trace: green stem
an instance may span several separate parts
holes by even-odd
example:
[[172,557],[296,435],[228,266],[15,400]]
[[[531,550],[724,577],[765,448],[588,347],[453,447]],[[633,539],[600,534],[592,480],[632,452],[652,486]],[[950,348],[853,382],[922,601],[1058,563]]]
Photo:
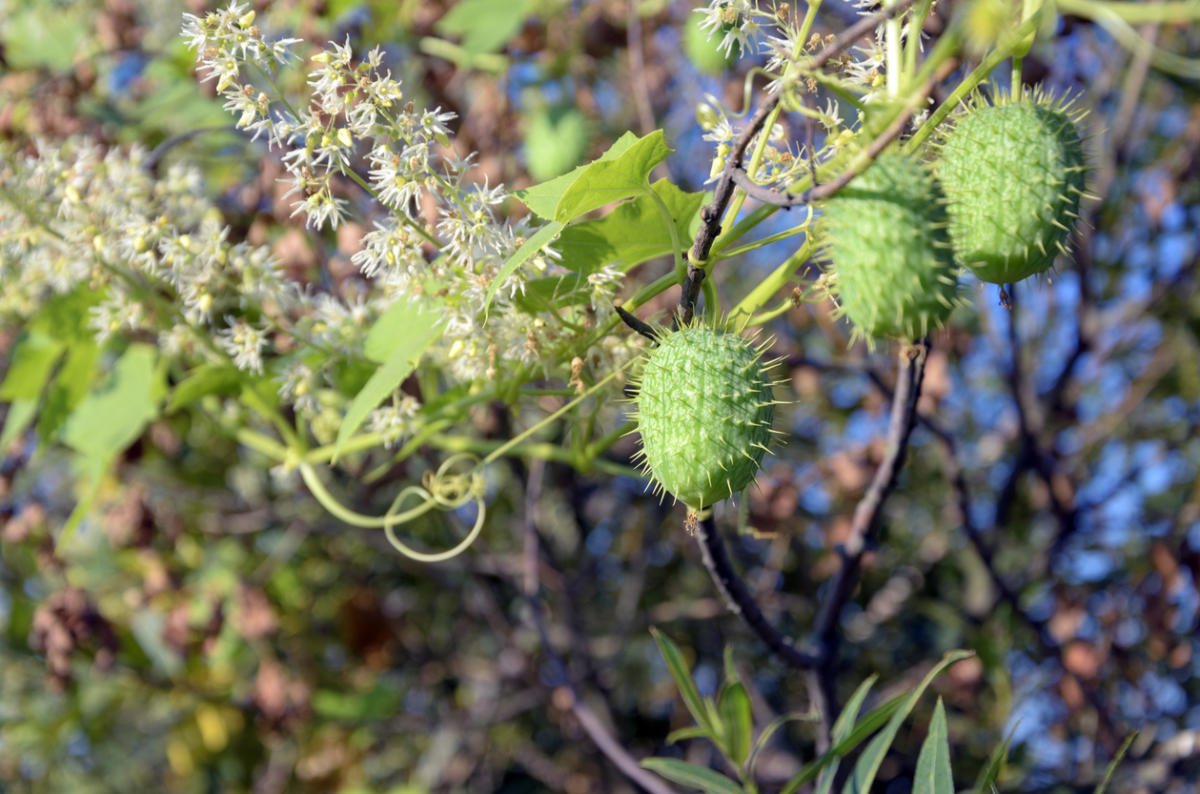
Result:
[[[927,119],[908,141],[904,148],[908,152],[915,152],[942,122],[956,109],[961,101],[991,74],[994,69],[1007,58],[1016,47],[1020,46],[1024,37],[1036,29],[1040,15],[1036,13],[1015,30],[1004,45],[991,52],[950,94],[930,115]],[[950,37],[950,32],[943,39]]]

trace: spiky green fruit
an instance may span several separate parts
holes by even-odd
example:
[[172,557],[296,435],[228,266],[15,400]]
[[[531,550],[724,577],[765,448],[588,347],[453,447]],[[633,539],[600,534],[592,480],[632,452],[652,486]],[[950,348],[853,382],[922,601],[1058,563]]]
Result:
[[704,327],[686,327],[661,336],[658,346],[648,353],[637,388],[637,425],[643,442],[639,455],[657,493],[666,492],[696,511],[734,495],[752,482],[761,463],[770,436],[775,400],[761,350],[736,333]]
[[1026,93],[990,104],[980,101],[959,117],[941,142],[936,172],[948,198],[949,232],[957,260],[986,282],[1011,283],[1048,270],[1059,252],[1065,250],[1069,233],[1077,217],[1086,175],[1086,161],[1083,142],[1069,107],[1055,102],[1040,93]]
[[957,302],[957,272],[947,236],[943,193],[929,170],[918,160],[895,152],[884,154],[824,204],[822,220],[827,242],[826,252],[832,266],[832,288],[841,312],[852,321],[857,335],[873,338],[896,338],[911,341],[944,324]]

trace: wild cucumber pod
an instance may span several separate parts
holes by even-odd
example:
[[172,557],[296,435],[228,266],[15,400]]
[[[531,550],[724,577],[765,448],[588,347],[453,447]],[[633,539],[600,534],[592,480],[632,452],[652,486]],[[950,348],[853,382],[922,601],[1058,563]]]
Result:
[[840,311],[853,322],[856,335],[871,338],[889,337],[911,341],[944,324],[957,302],[957,273],[948,238],[943,194],[929,170],[917,159],[894,152],[882,155],[824,205],[821,223],[826,235],[826,256],[832,265],[831,284]]
[[1048,270],[1059,252],[1065,252],[1069,232],[1076,220],[1086,174],[1085,148],[1069,105],[1055,101],[1039,91],[1023,91],[1016,97],[1001,98],[991,105],[979,99],[955,121],[941,142],[936,171],[948,198],[949,230],[957,260],[976,274],[981,280],[996,283],[1011,283]]
[[693,326],[661,334],[658,346],[649,352],[637,386],[637,426],[643,442],[638,456],[657,493],[667,493],[696,511],[734,495],[752,482],[760,466],[770,436],[775,402],[766,364],[761,359],[762,348],[727,330]]

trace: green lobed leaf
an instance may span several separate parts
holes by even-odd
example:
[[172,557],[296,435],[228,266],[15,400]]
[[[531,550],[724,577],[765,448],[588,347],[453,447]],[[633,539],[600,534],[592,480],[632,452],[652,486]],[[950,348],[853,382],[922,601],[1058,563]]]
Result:
[[440,337],[444,329],[439,316],[433,311],[417,303],[402,300],[393,305],[376,321],[376,325],[384,322],[392,337],[392,347],[385,360],[353,399],[339,428],[335,446],[335,454],[362,424],[373,409],[394,392],[413,371],[420,357],[430,345]]
[[953,782],[948,735],[948,729],[943,700],[939,697],[926,738],[922,745],[918,758],[912,794],[954,794],[955,790]]
[[595,162],[588,166],[563,194],[554,210],[554,220],[565,223],[608,204],[637,195],[646,187],[650,171],[671,153],[664,140],[663,130],[659,129],[641,138],[625,152],[614,159]]
[[15,70],[45,68],[61,72],[69,70],[77,58],[83,53],[90,30],[89,20],[81,8],[77,8],[70,13],[62,13],[50,4],[31,4],[22,11],[20,3],[10,6],[3,28],[3,45],[8,66]]
[[705,703],[696,686],[677,646],[664,634],[652,627],[651,632],[655,641],[686,706],[698,725],[706,730],[711,737],[712,727]]
[[47,389],[37,426],[38,434],[45,439],[52,439],[86,395],[96,377],[101,353],[100,347],[90,339],[72,342],[68,347],[67,353],[56,375]]
[[[565,228],[555,246],[562,256],[561,264],[570,270],[586,274],[594,271],[605,265],[611,265],[624,272],[641,263],[662,255],[671,254],[672,241],[669,231],[664,225],[657,203],[650,196],[642,195],[629,202],[621,204],[605,217],[576,224]],[[664,178],[654,183],[650,188],[662,199],[675,223],[679,240],[690,240],[692,229],[706,194],[685,192]]]
[[744,794],[743,790],[738,784],[726,777],[710,769],[675,759],[654,757],[643,760],[641,765],[650,770],[675,783],[703,791],[707,794]]
[[30,330],[24,334],[13,349],[10,364],[3,382],[0,386],[0,401],[37,400],[65,348],[64,342],[45,333],[35,330]]
[[516,191],[517,197],[535,214],[547,220],[554,220],[556,208],[564,194],[584,172],[598,163],[615,159],[629,150],[640,139],[633,132],[626,132],[620,137],[598,158],[590,163],[582,165],[563,175],[523,190]]
[[498,51],[521,27],[533,8],[531,0],[460,0],[451,10],[436,23],[435,28],[442,35],[462,36],[462,48],[473,55]]
[[161,374],[157,369],[158,359],[156,350],[150,345],[134,344],[129,347],[113,367],[110,376],[82,400],[63,426],[63,441],[82,455],[92,470],[101,468],[138,438],[148,423],[156,417],[164,389]]
[[881,732],[877,734],[858,759],[852,775],[843,788],[843,794],[868,794],[880,767],[903,722],[908,716],[921,696],[935,678],[951,665],[973,655],[967,651],[954,651],[945,655],[941,661],[924,677],[920,683],[903,701]]

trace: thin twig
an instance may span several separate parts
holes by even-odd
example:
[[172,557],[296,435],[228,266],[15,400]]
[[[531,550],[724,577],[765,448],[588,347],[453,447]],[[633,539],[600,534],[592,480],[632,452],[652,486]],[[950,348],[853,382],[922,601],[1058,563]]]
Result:
[[540,495],[545,463],[535,459],[530,465],[526,486],[525,511],[525,531],[522,559],[522,589],[526,597],[536,631],[553,673],[550,685],[566,695],[567,705],[583,730],[601,753],[635,784],[651,794],[674,794],[673,790],[651,773],[641,767],[636,759],[610,733],[603,722],[581,698],[577,688],[571,678],[566,663],[553,648],[545,620],[539,573],[540,557],[536,518],[536,510]]
[[821,662],[816,655],[798,649],[793,641],[783,636],[766,618],[751,591],[734,569],[726,548],[710,516],[697,523],[696,538],[701,550],[702,559],[730,611],[740,616],[743,620],[759,637],[770,650],[791,666],[800,669],[811,669]]
[[848,168],[831,181],[813,187],[803,193],[795,194],[766,187],[755,182],[740,167],[733,172],[733,181],[753,199],[787,208],[828,198],[845,187],[871,164],[885,148],[901,134],[912,117],[916,106],[928,95],[928,89],[917,94],[913,102],[865,149],[862,157],[852,167]]
[[[780,100],[781,93],[768,95],[750,119],[746,127],[734,140],[722,171],[714,188],[712,201],[701,210],[701,224],[688,255],[687,275],[683,285],[677,320],[684,325],[691,322],[706,272],[705,265],[713,244],[721,230],[722,219],[733,195],[735,173],[740,170],[746,150]],[[901,0],[850,26],[805,64],[807,70],[818,70],[864,35],[875,29],[878,24],[907,10],[916,0]]]
[[734,569],[725,546],[710,517],[694,524],[704,563],[730,610],[741,617],[775,655],[794,668],[812,672],[808,679],[811,700],[820,722],[818,746],[829,747],[833,715],[836,711],[836,689],[837,621],[856,584],[862,558],[877,530],[883,506],[895,487],[904,462],[909,439],[917,420],[916,404],[919,396],[929,349],[928,339],[905,347],[901,353],[896,387],[893,395],[885,458],[877,469],[869,489],[856,508],[849,537],[841,549],[843,565],[825,593],[811,636],[811,650],[801,650],[767,620],[753,595]]
[[856,507],[848,536],[839,550],[842,557],[842,564],[825,594],[813,630],[813,638],[822,662],[818,671],[822,677],[822,688],[830,708],[835,710],[834,683],[839,637],[837,629],[842,609],[849,600],[857,584],[864,554],[874,539],[884,504],[894,489],[904,464],[908,443],[917,418],[916,406],[920,393],[930,345],[927,338],[904,348],[899,357],[897,381],[892,401],[885,456],[877,469],[868,489]]

